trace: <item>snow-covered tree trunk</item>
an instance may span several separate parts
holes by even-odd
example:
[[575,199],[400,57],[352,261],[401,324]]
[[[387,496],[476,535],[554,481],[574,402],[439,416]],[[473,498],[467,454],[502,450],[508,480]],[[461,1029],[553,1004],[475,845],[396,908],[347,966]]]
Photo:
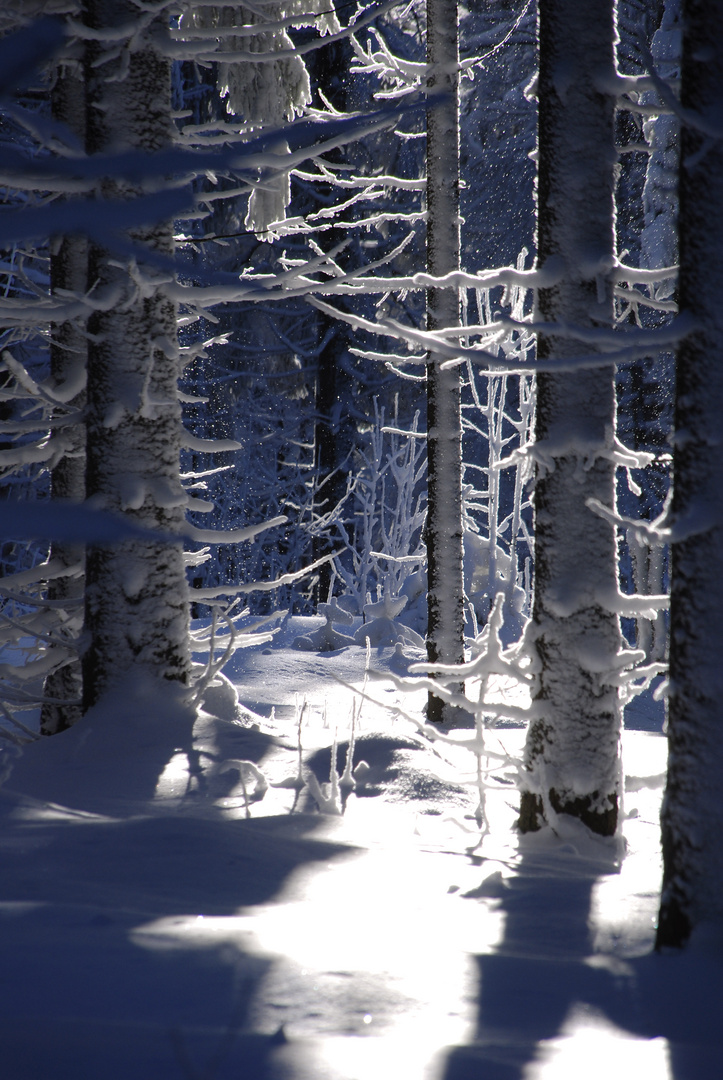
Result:
[[[93,242],[90,247],[89,280],[98,309],[89,320],[87,407],[87,495],[92,504],[125,516],[144,527],[175,535],[183,528],[185,496],[179,478],[181,417],[177,386],[179,366],[175,307],[164,288],[170,274],[143,260],[143,251],[168,257],[173,254],[172,225],[166,223],[126,232],[122,238],[136,246],[136,257]],[[83,659],[85,708],[131,675],[186,682],[189,673],[188,602],[181,543],[141,539],[113,545],[88,547],[85,628],[87,644]],[[86,54],[87,148],[90,154],[124,150],[161,151],[172,139],[170,62],[162,51],[168,35],[168,12],[158,5],[139,5],[129,0],[85,0],[85,21],[91,32]],[[100,194],[124,201],[138,195],[141,185],[106,179],[99,184]]]
[[[80,317],[53,326],[51,330],[50,361],[53,391],[72,409],[83,410],[85,403],[86,349],[85,327]],[[82,678],[80,660],[75,659],[52,672],[45,681],[44,694],[46,700],[41,709],[41,730],[43,734],[52,734],[70,727],[81,715]],[[57,68],[51,95],[52,118],[67,126],[83,146],[85,135],[85,88],[79,55],[65,56]],[[63,455],[51,471],[51,491],[53,498],[81,502],[85,499],[85,429],[81,422],[57,432],[55,438],[63,440]],[[58,236],[51,241],[50,272],[52,293],[64,292],[83,295],[87,287],[87,240],[80,234]],[[48,585],[48,598],[53,601],[68,601],[66,634],[71,639],[77,635],[78,607],[82,607],[84,591],[83,567],[85,554],[83,545],[54,542],[51,551],[52,558],[74,572],[53,579]]]
[[723,143],[720,135],[723,112],[723,9],[717,0],[684,0],[681,99],[686,115],[681,126],[681,159],[679,189],[680,311],[693,320],[693,330],[679,345],[676,364],[673,518],[677,538],[672,545],[668,780],[662,810],[664,876],[657,946],[682,946],[696,926],[705,922],[723,924],[723,804],[720,791],[723,766],[723,678],[721,628],[723,608],[723,453],[721,449],[721,418],[723,407],[723,305]]
[[[616,688],[607,681],[621,646],[619,620],[614,611],[617,592],[616,545],[613,527],[587,508],[591,498],[611,508],[614,502],[614,451],[615,399],[612,366],[592,370],[540,374],[537,379],[535,521],[535,590],[532,633],[539,663],[535,715],[528,731],[519,826],[522,831],[535,830],[559,813],[576,816],[595,832],[614,834],[618,815],[620,714]],[[538,19],[539,45],[537,223],[538,265],[557,281],[538,292],[537,319],[587,330],[612,326],[613,306],[610,272],[613,263],[614,101],[614,0],[588,5],[576,0],[539,0]],[[538,355],[541,359],[573,357],[591,349],[566,334],[549,332],[538,335]]]
[[[430,663],[458,664],[464,662],[464,610],[462,526],[462,444],[459,371],[440,371],[439,361],[431,357],[427,367],[428,506],[425,533],[428,564],[428,621],[427,650]],[[427,113],[427,268],[429,273],[440,277],[458,270],[460,254],[459,193],[458,0],[427,0],[427,91],[445,95]],[[431,288],[427,294],[427,330],[460,326],[460,308],[458,288]],[[429,694],[428,719],[433,722],[452,721],[452,711],[435,695]]]

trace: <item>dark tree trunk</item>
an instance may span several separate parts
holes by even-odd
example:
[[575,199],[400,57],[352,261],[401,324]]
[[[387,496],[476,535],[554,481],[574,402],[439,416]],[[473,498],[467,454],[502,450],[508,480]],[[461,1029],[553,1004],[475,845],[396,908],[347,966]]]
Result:
[[[173,255],[173,227],[168,223],[124,233],[139,253],[135,259],[95,243],[90,247],[89,276],[99,308],[89,320],[87,439],[87,496],[96,505],[125,516],[143,527],[177,535],[183,527],[186,497],[180,482],[181,415],[177,387],[179,368],[175,305],[167,294],[168,273],[143,260],[143,249],[166,256]],[[84,705],[88,709],[108,690],[139,679],[186,681],[189,675],[188,600],[181,543],[137,539],[109,547],[91,546],[87,555],[86,618],[87,648],[83,657]],[[89,43],[86,60],[87,108],[87,147],[90,154],[121,150],[158,151],[169,145],[172,139],[170,62],[164,52],[169,32],[166,10],[140,28],[138,6],[129,0],[85,0],[86,23],[100,34]],[[142,187],[109,179],[98,185],[102,196],[123,200],[134,198]],[[106,45],[105,33],[134,27],[138,35]]]
[[[51,327],[50,364],[54,392],[66,398],[68,408],[82,410],[85,404],[87,345],[84,320],[75,319]],[[67,729],[81,716],[82,680],[80,658],[74,658],[50,674],[45,682],[44,695],[47,700],[41,708],[41,733],[48,735]],[[71,650],[75,651],[84,595],[84,549],[82,545],[54,542],[51,548],[51,559],[74,572],[50,580],[48,588],[48,599],[68,602],[67,625],[56,630],[56,637],[67,637]],[[51,95],[52,117],[67,126],[83,145],[85,135],[85,90],[80,57],[70,56],[58,67]],[[63,439],[64,454],[51,471],[51,494],[54,499],[82,502],[85,497],[85,427],[80,423],[56,433],[55,440]],[[82,294],[87,290],[87,240],[82,235],[63,235],[51,241],[50,273],[52,293],[67,292]]]
[[[339,397],[338,374],[338,357],[345,344],[344,335],[339,324],[333,329],[329,318],[322,315],[319,320],[319,333],[325,335],[326,331],[332,330],[331,335],[319,353],[316,387],[315,450],[315,505],[318,513],[327,514],[341,501],[345,492],[345,478],[339,469],[340,462],[338,401]],[[317,601],[326,602],[332,581],[332,564],[328,561],[318,571]],[[316,561],[334,550],[334,542],[327,532],[314,537],[313,557]]]
[[694,327],[679,346],[676,363],[673,520],[678,537],[672,545],[668,780],[662,810],[662,833],[664,872],[657,946],[682,946],[696,926],[705,922],[723,924],[723,803],[720,792],[723,757],[723,676],[720,627],[723,608],[723,454],[721,450],[721,417],[723,409],[723,305],[723,143],[719,134],[723,112],[723,7],[715,0],[686,0],[683,5],[682,105],[689,117],[682,122],[679,185],[680,311]]
[[[538,829],[545,819],[562,812],[578,818],[594,831],[606,835],[615,833],[618,815],[620,715],[617,688],[606,681],[615,668],[622,640],[614,603],[617,595],[616,540],[612,526],[589,510],[588,499],[614,506],[613,438],[615,427],[614,371],[609,365],[594,370],[539,374],[537,381],[536,432],[534,641],[539,659],[539,682],[534,717],[528,732],[519,827],[523,832]],[[614,0],[588,5],[575,0],[539,0],[538,19],[539,55],[537,221],[538,265],[558,281],[539,291],[536,318],[586,330],[613,325],[611,273],[614,248]],[[566,336],[538,335],[539,358],[570,358],[591,349]]]
[[[340,397],[350,390],[339,366],[339,359],[347,346],[347,330],[344,324],[318,313],[318,337],[325,342],[318,356],[315,407],[315,503],[319,514],[329,513],[345,497],[346,481],[339,468],[344,456],[345,449],[340,440]],[[308,64],[313,81],[337,110],[343,112],[350,108],[351,86],[345,74],[351,61],[351,52],[347,42],[340,41],[321,49],[310,59]],[[326,602],[333,578],[333,567],[330,561],[318,570],[317,602]],[[316,561],[337,548],[332,537],[325,533],[314,537],[313,557]],[[342,230],[333,228],[325,234],[330,248],[348,238]],[[343,159],[343,153],[331,151],[330,160]]]

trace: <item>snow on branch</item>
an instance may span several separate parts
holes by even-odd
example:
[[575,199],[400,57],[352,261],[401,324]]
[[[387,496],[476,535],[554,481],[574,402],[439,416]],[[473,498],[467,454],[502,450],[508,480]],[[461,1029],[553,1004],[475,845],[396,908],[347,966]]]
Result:
[[[498,314],[490,325],[469,327],[471,333],[493,333],[500,328],[531,331],[556,339],[572,340],[600,348],[600,353],[619,348],[623,336],[627,344],[644,343],[652,352],[675,345],[695,329],[696,325],[692,316],[687,313],[679,316],[658,329],[636,328],[613,329],[608,327],[582,327],[567,323],[553,323],[528,319],[522,321]],[[446,332],[446,336],[463,335],[465,328]]]
[[[374,97],[378,100],[392,100],[422,89],[426,80],[427,67],[425,63],[413,62],[399,58],[392,53],[379,29],[373,28],[365,50],[353,36],[351,40],[355,55],[351,68],[351,72],[363,74],[375,74],[378,78],[392,83],[391,88],[374,92]],[[372,42],[376,41],[377,47],[375,50]]]
[[651,269],[632,267],[616,261],[612,273],[614,280],[620,283],[624,282],[631,285],[640,284],[650,284],[670,279],[678,279],[678,266],[668,266]]
[[464,73],[472,74],[471,69],[484,63],[493,57],[506,46],[520,27],[531,8],[533,4],[533,0],[526,0],[520,13],[504,36],[488,51],[482,55],[462,60],[459,66],[460,72]]
[[[371,23],[380,16],[398,5],[398,0],[388,0],[372,9],[364,9],[348,27],[326,35],[320,39],[294,45],[289,38],[289,47],[259,52],[248,50],[207,50],[199,49],[198,44],[192,41],[186,45],[179,41],[172,42],[166,53],[176,60],[193,60],[199,62],[209,62],[220,61],[237,64],[247,63],[251,64],[266,63],[287,59],[292,60],[339,41],[353,38],[353,34]],[[259,29],[265,29],[264,24],[260,24]]]
[[[122,202],[117,200],[69,201],[48,204],[2,215],[0,222],[0,245],[56,234],[82,233],[106,241],[108,232],[123,232],[129,229],[154,224],[158,221],[175,217],[191,209],[194,201],[189,190],[166,188],[161,192],[141,196]],[[18,184],[23,177],[11,175],[11,183]]]
[[[189,524],[185,527],[185,535],[192,540],[206,544],[240,543],[250,540],[265,531],[288,522],[288,518],[284,515],[279,515],[264,522],[239,529],[227,530],[219,530],[201,529]],[[222,592],[217,595],[226,595]],[[236,585],[231,588],[236,590]]]
[[[630,346],[623,344],[628,334],[618,334],[619,347],[605,352],[596,352],[562,359],[548,358],[540,360],[501,357],[482,346],[466,346],[449,344],[435,334],[402,324],[392,319],[381,319],[374,321],[343,311],[318,299],[317,295],[307,295],[308,302],[327,314],[359,329],[405,341],[416,346],[423,346],[429,354],[445,358],[442,368],[454,367],[466,361],[483,365],[491,371],[523,374],[538,371],[577,371],[643,358],[679,340],[693,329],[690,320],[679,321],[671,334],[668,327],[663,327],[658,331],[645,331]],[[534,329],[531,324],[523,323],[525,329]],[[650,332],[652,339],[645,337]]]
[[652,522],[628,517],[622,515],[595,499],[589,499],[586,504],[596,514],[614,526],[632,530],[636,540],[639,544],[649,546],[664,546],[672,540],[672,530],[670,526],[664,524],[664,520],[667,515],[667,511],[659,518]]
[[294,170],[292,175],[314,183],[322,182],[331,186],[342,188],[374,188],[408,190],[417,190],[422,191],[426,189],[426,178],[407,179],[395,176],[383,174],[376,174],[372,176],[361,176],[345,177],[335,174],[330,166],[317,158],[314,162],[318,171],[314,173],[308,173],[301,170]]
[[196,436],[184,428],[182,434],[182,446],[186,449],[190,449],[199,452],[211,453],[237,451],[243,449],[243,445],[234,440],[228,439],[203,439]]
[[[286,298],[296,295],[341,295],[378,294],[409,291],[421,291],[431,288],[488,289],[499,287],[514,287],[525,289],[551,288],[564,279],[564,268],[558,260],[551,259],[541,268],[528,270],[508,267],[473,274],[460,271],[438,276],[422,272],[403,277],[363,276],[369,271],[383,265],[383,259],[330,281],[319,282],[302,275],[312,273],[317,267],[319,262],[301,263],[295,272],[300,284],[290,291],[287,284],[288,276],[274,274],[243,275],[237,279],[238,286],[227,285],[223,295],[215,302],[241,301],[255,301],[263,295],[266,300],[274,296]],[[601,268],[600,272],[611,276],[617,281],[646,284],[676,277],[677,267],[667,267],[654,270],[640,269],[619,264],[613,270]],[[209,297],[202,287],[187,289],[187,295],[209,303]],[[370,218],[346,225],[370,225]],[[214,285],[205,287],[212,291]],[[294,223],[300,219],[290,219]]]
[[[193,590],[193,598],[208,600],[223,597],[229,597],[257,592],[269,592],[285,585],[293,584],[340,555],[340,552],[331,552],[300,570],[283,574],[270,581],[262,581],[240,584],[227,585]],[[260,526],[253,527],[258,532],[273,525],[285,522],[287,518],[280,518],[267,522]]]
[[615,286],[613,291],[615,298],[624,301],[627,305],[623,312],[616,320],[620,323],[624,322],[631,310],[637,312],[638,307],[646,307],[653,310],[676,314],[679,309],[676,301],[669,299],[661,299],[649,296],[636,289],[629,287]]
[[155,531],[141,527],[128,518],[109,513],[86,505],[58,500],[24,501],[9,499],[3,503],[7,513],[4,534],[6,538],[15,540],[34,539],[49,539],[69,543],[86,543],[109,544],[132,539],[149,541],[178,543],[181,537]]
[[[78,158],[31,158],[4,147],[0,168],[0,182],[35,190],[41,181],[45,190],[67,191],[69,183],[77,191],[90,190],[94,182],[109,176],[148,187],[160,183],[167,184],[169,176],[191,177],[210,172],[215,175],[250,170],[279,168],[286,170],[363,137],[396,125],[401,117],[425,110],[431,101],[429,97],[392,106],[386,105],[368,113],[347,113],[325,119],[306,119],[257,134],[253,139],[236,145],[198,149],[173,147],[154,153],[128,151]],[[165,210],[157,210],[155,217],[162,220],[179,215],[183,210],[172,205]],[[168,199],[172,193],[167,190],[147,197]],[[45,227],[45,233],[64,230],[60,222],[50,228]],[[73,229],[87,231],[82,222],[76,222]],[[21,212],[29,218],[36,210]],[[124,228],[138,223],[131,220]],[[0,232],[0,241],[5,239],[4,233]],[[84,204],[87,215],[91,208]]]

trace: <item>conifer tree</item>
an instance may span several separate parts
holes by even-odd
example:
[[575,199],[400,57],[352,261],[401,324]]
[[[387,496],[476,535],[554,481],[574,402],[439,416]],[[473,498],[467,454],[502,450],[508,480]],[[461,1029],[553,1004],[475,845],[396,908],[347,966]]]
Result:
[[[173,224],[168,222],[124,232],[120,251],[114,250],[113,239],[90,244],[89,272],[96,308],[88,323],[87,440],[87,496],[93,505],[128,517],[136,524],[173,536],[183,529],[186,498],[180,480],[181,416],[177,385],[179,373],[176,310],[165,289],[171,275],[152,258],[173,256]],[[83,658],[84,704],[86,709],[131,672],[184,683],[189,676],[188,603],[181,539],[176,543],[156,539],[125,541],[112,547],[90,546],[87,553],[85,634],[88,642]],[[121,151],[159,152],[172,141],[171,97],[171,64],[168,58],[168,13],[164,6],[140,7],[131,0],[85,0],[84,19],[88,34],[85,70],[87,112],[86,147],[90,155]],[[104,198],[126,200],[140,195],[143,185],[106,177],[97,187]]]
[[[87,354],[84,319],[77,317],[52,326],[50,349],[51,380],[55,394],[80,416],[84,407]],[[51,93],[52,118],[66,127],[83,147],[85,137],[85,91],[81,60],[82,43],[76,41],[65,52],[55,71]],[[66,663],[52,671],[44,683],[44,701],[41,711],[41,732],[50,735],[71,726],[81,716],[82,681],[80,660],[75,656]],[[50,601],[67,601],[66,628],[56,630],[57,638],[62,634],[70,641],[77,636],[78,615],[82,616],[84,581],[82,571],[85,555],[83,544],[53,543],[50,556],[71,571],[49,580],[48,595]],[[55,436],[63,439],[63,449],[51,472],[51,494],[54,499],[82,502],[85,497],[85,431],[82,423],[78,421]],[[82,234],[68,234],[51,238],[50,266],[51,292],[57,295],[73,293],[81,297],[87,289],[87,240]]]
[[[535,714],[528,731],[519,828],[532,831],[561,812],[578,818],[598,834],[614,834],[618,818],[620,713],[616,687],[609,680],[622,644],[615,602],[617,591],[616,544],[613,527],[587,507],[591,498],[610,508],[614,501],[615,392],[612,364],[590,369],[540,373],[537,380],[535,518],[535,591],[531,633],[539,662]],[[538,100],[537,261],[550,282],[538,292],[536,318],[550,326],[538,335],[538,358],[556,361],[580,355],[579,331],[594,341],[594,329],[612,326],[614,143],[614,44],[615,6],[612,0],[587,5],[575,0],[538,0],[539,67]]]
[[691,330],[679,345],[676,360],[676,381],[670,634],[670,688],[668,706],[668,774],[662,812],[663,888],[657,937],[657,946],[682,946],[699,923],[723,921],[723,804],[720,793],[723,728],[720,721],[723,698],[719,631],[723,601],[723,458],[721,436],[723,310],[719,301],[723,276],[723,149],[721,121],[723,114],[723,8],[714,0],[685,0],[683,7],[683,41],[681,79],[682,114],[679,183],[680,312],[690,320]]
[[[425,531],[428,571],[428,617],[427,648],[429,663],[456,664],[464,662],[464,638],[462,520],[462,447],[460,379],[457,369],[442,371],[439,360],[431,356],[427,366],[428,511]],[[427,115],[427,271],[439,278],[459,270],[460,250],[459,192],[459,97],[458,10],[456,0],[427,0],[427,91],[443,97],[434,101]],[[431,331],[461,325],[458,287],[432,287],[427,295],[427,329]],[[430,692],[427,719],[438,723],[452,720],[452,710]]]

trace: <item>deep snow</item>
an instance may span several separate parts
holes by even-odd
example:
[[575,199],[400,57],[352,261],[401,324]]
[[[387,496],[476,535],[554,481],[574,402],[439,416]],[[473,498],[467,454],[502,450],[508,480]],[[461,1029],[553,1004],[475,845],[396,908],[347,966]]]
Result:
[[[432,746],[398,710],[418,715],[426,694],[404,696],[384,682],[370,682],[362,705],[342,682],[362,688],[366,653],[357,645],[327,656],[292,649],[292,640],[322,621],[294,620],[275,641],[239,652],[226,670],[238,688],[240,706],[229,683],[215,688],[197,717],[169,692],[161,702],[139,684],[73,729],[27,747],[0,793],[1,1060],[4,1080],[489,1080],[720,1080],[722,943],[699,939],[681,956],[652,954],[660,875],[657,821],[667,746],[658,730],[625,730],[624,842],[595,840],[571,822],[557,837],[548,830],[520,841],[514,831],[516,766],[525,732],[510,726],[490,735],[489,747],[507,756],[487,778],[488,835],[479,840],[474,759],[460,748]],[[299,729],[303,775],[313,771],[324,797],[334,737],[342,774],[354,709],[358,787],[347,798],[344,816],[320,814],[308,788],[298,789]],[[405,666],[397,651],[371,651],[374,666]],[[634,723],[638,729],[654,726],[643,702]]]

